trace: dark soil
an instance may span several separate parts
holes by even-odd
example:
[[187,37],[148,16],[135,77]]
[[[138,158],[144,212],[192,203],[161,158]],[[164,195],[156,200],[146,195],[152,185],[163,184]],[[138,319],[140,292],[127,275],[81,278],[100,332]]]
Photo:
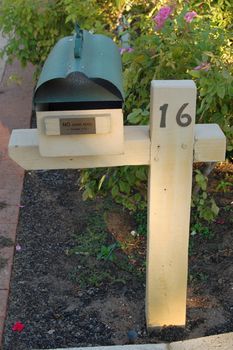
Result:
[[[26,174],[21,201],[20,215],[17,234],[17,243],[22,247],[15,255],[7,320],[5,326],[3,350],[21,350],[123,344],[128,342],[127,334],[129,330],[135,330],[138,336],[135,343],[150,343],[167,342],[233,331],[233,231],[232,227],[233,213],[233,195],[229,192],[215,192],[216,184],[220,177],[224,178],[226,172],[232,175],[232,167],[226,169],[218,168],[213,174],[210,188],[220,208],[220,213],[217,221],[190,238],[190,264],[187,309],[187,324],[185,328],[165,327],[159,331],[148,333],[146,329],[144,304],[145,294],[145,254],[146,240],[145,236],[136,236],[132,231],[137,229],[133,216],[107,199],[83,202],[78,183],[79,171],[44,171],[30,172]],[[19,320],[26,326],[22,332],[12,332],[12,325]]]

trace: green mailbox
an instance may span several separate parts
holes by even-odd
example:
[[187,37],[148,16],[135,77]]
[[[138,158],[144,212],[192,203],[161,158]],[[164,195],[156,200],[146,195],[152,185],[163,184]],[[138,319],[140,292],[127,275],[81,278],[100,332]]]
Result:
[[76,35],[60,39],[50,53],[44,65],[35,90],[34,101],[36,108],[38,133],[39,137],[39,149],[42,156],[79,156],[113,154],[122,154],[124,150],[122,105],[123,101],[122,73],[121,58],[118,47],[111,39],[103,35],[96,35],[76,27]]

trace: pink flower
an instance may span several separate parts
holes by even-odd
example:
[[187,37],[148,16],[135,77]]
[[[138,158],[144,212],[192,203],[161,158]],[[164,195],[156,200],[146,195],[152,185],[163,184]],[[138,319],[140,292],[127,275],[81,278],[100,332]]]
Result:
[[192,22],[192,21],[196,16],[197,18],[197,13],[194,11],[189,11],[191,12],[187,12],[184,17],[185,21],[188,23]]
[[134,50],[134,48],[129,47],[127,51],[129,52],[133,52]]
[[17,244],[15,248],[17,250],[15,251],[19,251],[18,252],[22,250],[21,246],[18,244]]
[[20,322],[16,322],[12,327],[12,330],[16,332],[21,332],[25,327],[25,325]]
[[223,219],[219,219],[215,221],[216,223],[221,225],[225,224],[225,221]]
[[210,68],[210,63],[205,62],[201,63],[198,67],[197,65],[195,68],[192,69],[197,70],[201,70],[208,71]]
[[162,28],[165,22],[172,12],[172,11],[171,7],[167,6],[162,8],[161,8],[158,13],[153,19],[155,21],[156,25],[156,30],[158,30]]
[[119,49],[120,51],[121,56],[122,55],[126,52],[130,52],[129,53],[134,51],[134,49],[130,47],[126,48],[121,48]]

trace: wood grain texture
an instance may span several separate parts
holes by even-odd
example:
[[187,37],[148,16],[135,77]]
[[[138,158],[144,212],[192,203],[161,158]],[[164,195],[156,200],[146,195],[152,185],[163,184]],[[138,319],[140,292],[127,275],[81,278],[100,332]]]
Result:
[[[38,134],[37,129],[17,129],[12,132],[9,144],[9,154],[12,159],[22,167],[27,170],[52,169],[70,169],[104,167],[130,165],[149,165],[150,149],[149,126],[124,126],[124,154],[120,155],[108,156],[64,157],[42,157],[39,152],[38,141]],[[196,124],[194,130],[194,162],[213,161],[225,161],[226,141],[225,136],[217,124]]]
[[[174,325],[181,326],[185,325],[186,311],[186,295],[187,283],[189,226],[191,197],[194,133],[196,89],[193,81],[171,81],[161,82],[152,82],[151,91],[151,152],[148,191],[148,218],[147,241],[147,271],[146,294],[146,316],[148,328],[161,327],[165,325]],[[186,103],[188,103],[185,113],[190,115],[190,124],[184,127],[178,125],[175,117],[179,108]],[[161,126],[161,108],[164,104],[168,105],[166,116],[166,127]]]

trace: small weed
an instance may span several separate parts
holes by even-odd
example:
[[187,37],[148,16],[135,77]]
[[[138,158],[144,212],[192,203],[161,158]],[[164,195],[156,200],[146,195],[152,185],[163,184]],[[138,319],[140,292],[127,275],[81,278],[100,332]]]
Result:
[[7,264],[7,259],[0,256],[0,270],[4,268],[5,268],[5,267]]
[[106,281],[110,281],[111,283],[112,278],[109,272],[103,272],[103,271],[100,273],[91,274],[86,281],[90,286],[98,287]]
[[191,236],[189,240],[189,256],[192,256],[194,253],[195,241],[194,243],[194,238],[191,234]]
[[91,217],[89,217],[87,226],[86,230],[82,234],[78,234],[74,236],[74,238],[76,242],[76,246],[73,248],[69,250],[68,255],[76,254],[79,255],[87,255],[96,256],[99,252],[101,248],[105,243],[107,235],[106,231],[106,227],[104,219],[100,216],[98,215],[94,215]]
[[208,178],[204,175],[202,174],[200,170],[195,170],[196,176],[195,174],[195,179],[196,183],[200,190],[196,193],[193,193],[192,198],[192,207],[196,209],[196,210],[192,212],[196,214],[195,215],[196,220],[201,219],[202,219],[208,222],[212,222],[217,216],[219,212],[219,209],[215,201],[207,192]]
[[[225,180],[221,180],[217,186],[216,189],[217,191],[221,191],[225,193],[228,192],[230,192],[233,188],[233,182],[232,182]],[[232,179],[233,181],[233,176]]]
[[209,277],[208,276],[208,275],[202,272],[194,272],[189,274],[189,279],[190,283],[201,282],[207,282]]
[[0,210],[1,210],[7,207],[7,203],[4,201],[0,201]]
[[204,224],[199,223],[195,223],[191,228],[191,236],[196,236],[194,235],[199,234],[204,238],[209,239],[213,237],[213,235],[214,235],[212,231],[210,231],[209,227],[202,225]]
[[229,212],[233,211],[233,205],[226,205],[226,206],[222,208],[225,212]]
[[147,208],[144,209],[144,210],[134,213],[134,219],[136,223],[137,227],[137,229],[136,230],[139,235],[143,235],[146,236],[147,232]]
[[101,249],[97,256],[97,258],[98,260],[113,261],[116,259],[114,252],[115,249],[119,248],[119,244],[117,242],[108,246],[103,245],[102,247],[101,245]]
[[111,276],[110,272],[106,271],[100,271],[100,270],[96,268],[90,269],[85,269],[74,269],[70,275],[70,279],[80,287],[78,288],[84,289],[90,287],[98,287],[102,285],[104,283],[111,282],[113,281],[113,277]]
[[0,238],[0,248],[9,247],[14,245],[13,241],[11,239],[1,235]]
[[98,287],[103,284],[125,283],[133,277],[140,278],[145,276],[144,270],[141,265],[142,263],[138,255],[131,259],[123,250],[120,242],[113,241],[113,236],[107,231],[106,222],[105,208],[101,207],[98,211],[93,213],[92,216],[87,216],[86,228],[80,233],[74,234],[75,246],[64,253],[68,256],[72,255],[76,256],[76,267],[74,267],[70,274],[70,279],[82,289],[85,289],[91,287]]

